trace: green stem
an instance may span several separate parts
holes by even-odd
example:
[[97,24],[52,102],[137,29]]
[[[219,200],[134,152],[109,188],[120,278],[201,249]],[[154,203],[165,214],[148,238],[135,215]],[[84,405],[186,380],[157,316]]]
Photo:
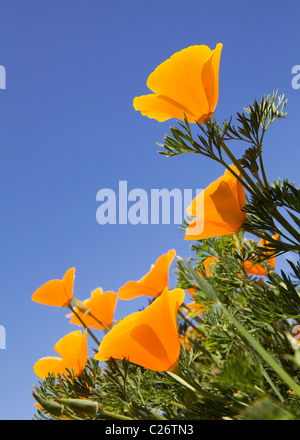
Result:
[[187,378],[183,375],[181,370],[178,364],[176,364],[171,371],[167,371],[168,374],[182,385],[191,390],[195,393],[209,400],[225,403],[224,399],[218,396],[216,396],[209,392],[204,390],[196,383]]
[[76,312],[73,308],[71,304],[69,304],[68,307],[71,310],[81,323],[86,329],[89,334],[98,346],[100,345],[100,342],[98,340],[90,330],[88,327]]
[[104,324],[104,323],[99,320],[90,312],[88,312],[88,316],[89,315],[96,321],[108,332],[110,329],[109,327]]
[[228,156],[244,178],[248,185],[246,185],[244,181],[238,176],[234,172],[228,165],[225,165],[227,169],[229,169],[235,176],[246,188],[253,195],[258,197],[261,199],[263,196],[262,192],[259,189],[255,183],[244,169],[240,164],[233,154],[231,152],[223,141],[222,140],[221,145],[222,147]]
[[76,298],[73,297],[73,301],[78,310],[82,311],[81,312],[81,313],[90,315],[93,319],[107,331],[108,331],[111,329],[107,326],[92,314],[89,308],[81,301]]
[[135,419],[126,416],[114,413],[109,411],[103,410],[102,410],[100,406],[100,413],[104,415],[112,418],[113,419],[122,420],[126,421],[129,420],[133,420]]
[[263,162],[261,151],[259,153],[259,158],[260,166],[263,178],[263,179],[266,189],[269,185],[266,175]]
[[296,239],[299,244],[300,242],[300,235],[290,224],[278,211],[274,205],[273,209],[271,206],[270,210],[272,215],[288,232]]
[[284,399],[280,392],[279,391],[276,387],[274,383],[264,368],[262,366],[262,372],[265,378],[273,390],[274,392],[282,403],[284,403]]

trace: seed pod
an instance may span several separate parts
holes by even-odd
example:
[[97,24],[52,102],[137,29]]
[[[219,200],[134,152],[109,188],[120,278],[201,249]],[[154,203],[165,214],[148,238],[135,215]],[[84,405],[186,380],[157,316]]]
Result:
[[85,399],[56,399],[56,401],[74,411],[78,413],[83,413],[93,417],[97,414],[98,410],[98,404],[96,401],[92,401]]

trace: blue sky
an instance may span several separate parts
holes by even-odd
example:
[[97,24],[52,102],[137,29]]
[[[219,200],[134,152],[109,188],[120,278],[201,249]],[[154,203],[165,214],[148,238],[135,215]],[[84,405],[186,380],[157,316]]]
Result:
[[[119,180],[127,180],[129,189],[142,188],[150,192],[151,188],[204,188],[224,172],[219,166],[200,156],[196,158],[188,155],[167,159],[158,154],[156,143],[161,141],[174,121],[160,122],[144,117],[132,108],[133,97],[148,93],[145,81],[154,68],[175,52],[194,44],[205,44],[212,48],[219,42],[223,43],[220,71],[220,96],[215,116],[221,122],[263,95],[277,89],[288,98],[288,118],[271,127],[265,139],[264,156],[269,180],[288,177],[299,183],[299,128],[300,90],[291,88],[292,66],[300,64],[299,43],[299,22],[300,6],[294,1],[276,2],[204,1],[153,0],[149,3],[134,0],[105,2],[100,0],[26,0],[0,1],[0,64],[6,69],[6,90],[0,90],[1,267],[0,276],[1,299],[0,324],[6,328],[6,350],[0,350],[0,419],[30,419],[34,412],[31,390],[38,380],[33,371],[33,364],[41,357],[54,354],[53,345],[67,333],[78,328],[65,319],[65,310],[33,303],[30,296],[43,283],[54,278],[61,278],[69,267],[76,267],[74,295],[80,299],[86,299],[96,287],[117,291],[126,281],[140,279],[160,255],[173,248],[184,258],[190,255],[189,247],[177,225],[99,225],[96,220],[96,193],[103,188],[118,189]],[[147,303],[144,297],[130,302],[120,301],[117,307],[116,319]],[[234,152],[238,155],[240,145],[234,144]],[[170,287],[176,282],[171,274]]]

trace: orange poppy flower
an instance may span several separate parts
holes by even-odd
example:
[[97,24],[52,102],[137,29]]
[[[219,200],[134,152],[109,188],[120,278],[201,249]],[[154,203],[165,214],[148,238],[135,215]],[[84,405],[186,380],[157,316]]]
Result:
[[[251,259],[244,261],[244,266],[245,272],[249,275],[254,275],[261,276],[266,275],[268,274],[268,270],[259,263],[255,263],[255,260]],[[272,256],[267,260],[270,267],[273,271],[274,270],[276,261],[276,256]],[[265,247],[268,243],[263,239],[258,243],[258,247]],[[271,237],[275,240],[279,240],[279,234],[276,234]],[[266,255],[271,254],[271,251],[265,251]]]
[[[113,319],[115,309],[117,302],[118,296],[112,291],[108,291],[104,293],[100,287],[91,292],[91,298],[83,301],[83,304],[87,307],[87,311],[85,314],[76,307],[73,309],[88,327],[103,330],[107,327],[111,327]],[[79,325],[83,325],[73,312],[65,316],[72,318],[70,323]],[[104,326],[100,324],[101,322]],[[91,314],[90,316],[89,311]]]
[[196,122],[201,123],[212,117],[218,101],[219,87],[219,66],[221,53],[223,44],[219,43],[213,51],[207,45],[195,45],[184,49],[174,54],[155,69],[148,78],[147,83],[148,88],[155,93],[136,97],[133,102],[134,110],[139,110],[143,115],[153,118],[161,122],[173,118],[184,120],[184,113],[190,123]]
[[180,337],[181,344],[185,346],[186,350],[189,351],[193,348],[193,342],[194,340],[198,341],[200,339],[204,340],[205,339],[203,335],[196,330],[195,328],[191,327],[189,327],[184,335]]
[[196,303],[197,302],[191,302],[193,303],[186,304],[186,306],[189,310],[186,314],[186,318],[188,318],[192,317],[196,315],[200,315],[203,313],[204,305]]
[[206,275],[209,276],[213,275],[212,274],[210,270],[211,264],[212,264],[217,261],[217,257],[213,256],[206,258],[203,263]]
[[37,376],[42,379],[46,379],[47,375],[53,373],[56,377],[58,374],[63,375],[68,375],[67,369],[71,371],[73,368],[74,376],[79,376],[83,371],[87,362],[88,353],[87,344],[87,331],[85,330],[83,334],[78,330],[68,334],[58,341],[54,347],[54,350],[62,357],[44,357],[37,361],[34,366],[34,371]]
[[111,357],[117,359],[122,359],[126,358],[131,362],[155,371],[171,371],[177,364],[180,352],[180,343],[177,322],[177,312],[184,299],[184,290],[177,288],[171,292],[166,288],[162,294],[151,303],[148,307],[141,311],[131,314],[117,323],[104,337],[99,347],[99,351],[94,357],[101,361],[106,361]]
[[298,345],[300,345],[300,328],[299,324],[297,324],[292,328],[291,333],[293,337],[294,337],[297,342]]
[[[192,204],[188,207],[187,211],[190,216],[196,216],[197,218],[193,219],[189,225],[185,236],[185,240],[194,240],[205,239],[218,236],[229,235],[236,233],[241,229],[242,225],[246,219],[246,213],[241,210],[245,205],[246,201],[244,189],[243,185],[239,182],[229,170],[225,170],[225,174],[212,183],[193,200]],[[231,164],[231,169],[239,176],[240,174],[237,168]]]
[[138,281],[131,281],[127,282],[124,286],[119,289],[118,295],[120,299],[125,300],[131,299],[143,295],[148,295],[146,296],[156,297],[161,294],[166,287],[168,287],[169,273],[169,267],[173,260],[176,254],[176,250],[169,250],[168,253],[161,255],[152,266],[149,272],[142,278]]
[[73,289],[75,274],[75,268],[70,268],[65,274],[62,280],[57,279],[51,280],[47,282],[33,293],[32,298],[33,301],[47,305],[65,307],[69,305],[72,299],[73,293]]
[[190,297],[194,297],[195,296],[196,288],[189,288],[185,290],[192,296]]

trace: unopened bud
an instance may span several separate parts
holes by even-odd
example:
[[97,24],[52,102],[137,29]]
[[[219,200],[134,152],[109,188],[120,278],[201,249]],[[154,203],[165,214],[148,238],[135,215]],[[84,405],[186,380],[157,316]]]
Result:
[[73,297],[73,299],[72,299],[74,304],[80,312],[81,312],[86,315],[87,314],[89,313],[90,309],[81,301]]
[[53,415],[58,417],[62,415],[64,408],[64,406],[57,402],[53,400],[48,400],[41,397],[33,392],[32,393],[32,394],[35,400],[48,412]]
[[72,410],[78,413],[83,413],[91,416],[95,416],[97,414],[98,410],[98,404],[96,401],[92,401],[84,399],[57,399],[55,400]]

